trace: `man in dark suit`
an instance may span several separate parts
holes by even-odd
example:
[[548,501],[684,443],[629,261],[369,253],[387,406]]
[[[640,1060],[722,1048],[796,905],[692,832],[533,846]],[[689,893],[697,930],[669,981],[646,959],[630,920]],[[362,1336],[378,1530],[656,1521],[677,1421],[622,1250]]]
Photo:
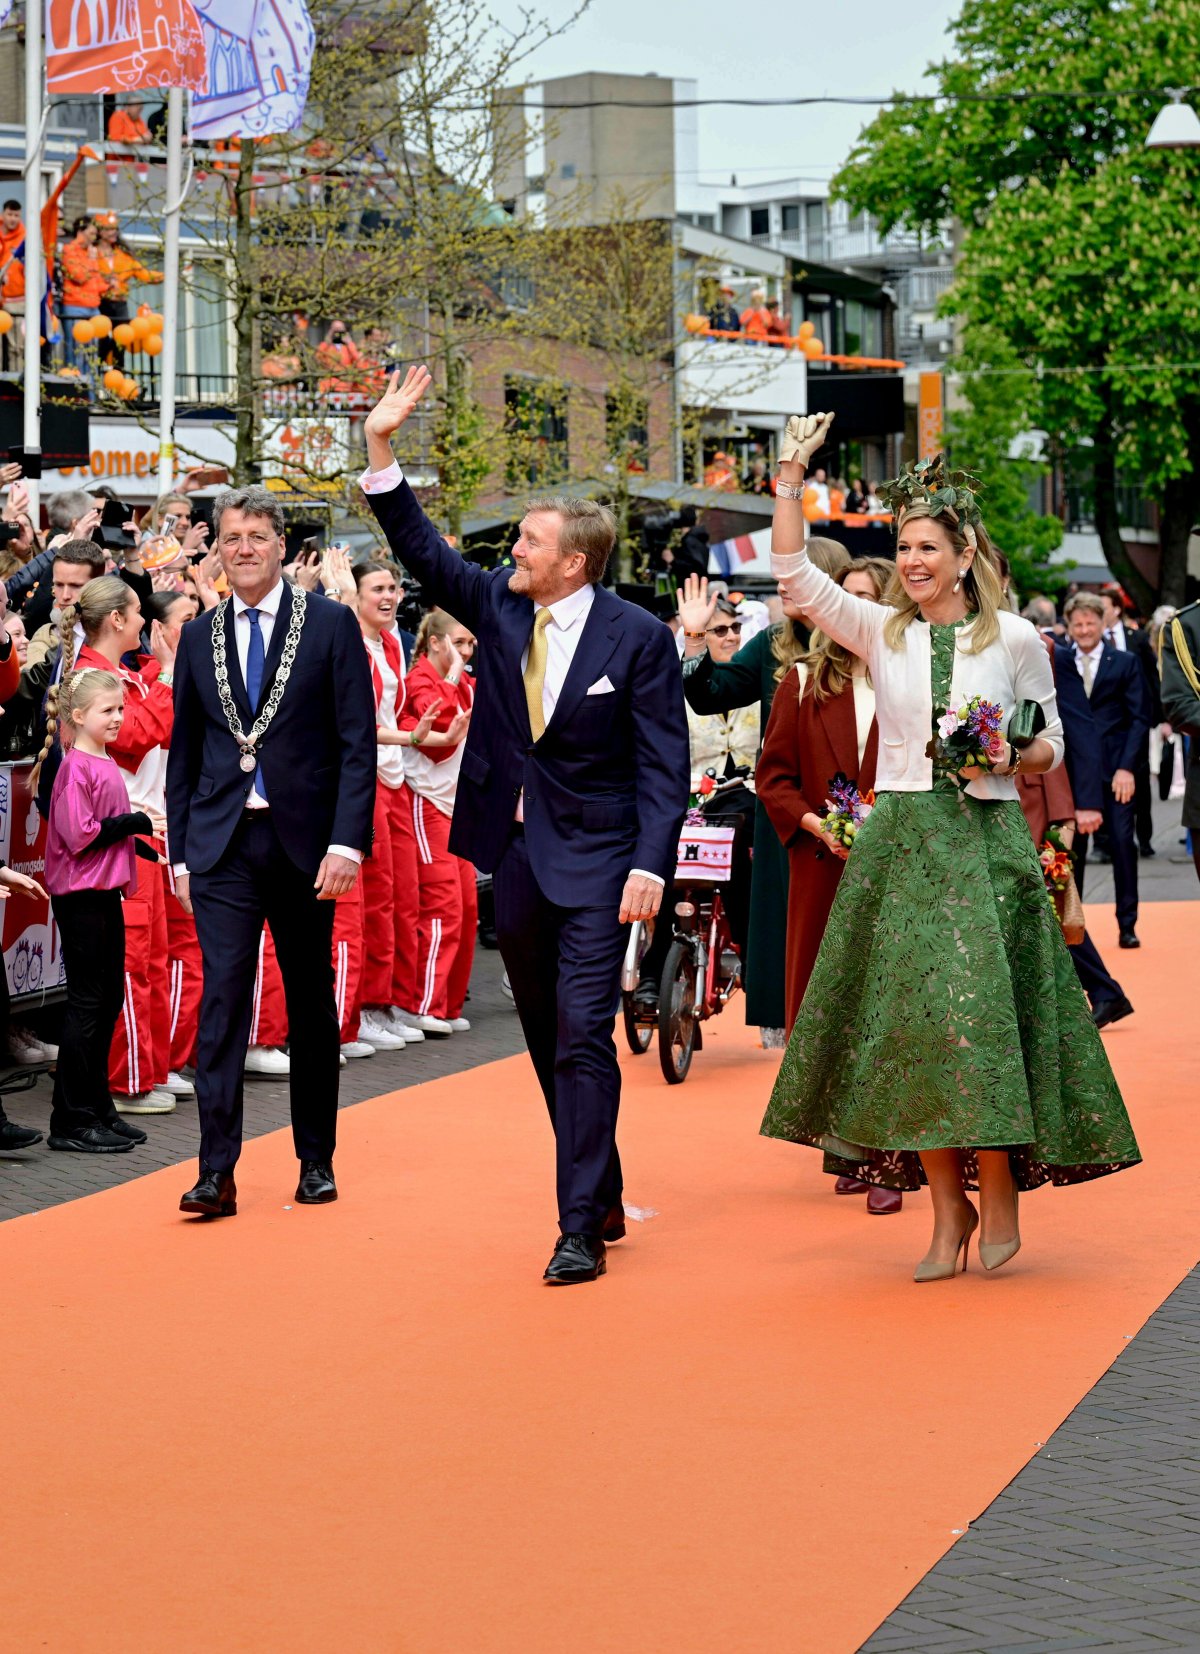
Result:
[[196,1081],[201,1126],[200,1179],[180,1202],[183,1211],[212,1217],[236,1212],[234,1169],[241,1147],[243,1073],[252,1015],[255,968],[264,919],[269,920],[285,987],[291,1042],[290,1084],[293,1137],[301,1168],[296,1200],[316,1204],[337,1198],[333,1171],[339,1067],[339,1034],[331,961],[334,899],[352,889],[369,842],[375,791],[376,751],[375,710],[369,667],[353,612],[327,599],[316,599],[283,579],[283,513],[270,491],[255,487],[223,493],[214,503],[214,539],[233,595],[182,632],[174,679],[175,720],[167,771],[168,838],[180,903],[195,916],[204,969]]
[[[1067,674],[1064,690],[1057,690],[1058,707],[1064,735],[1064,764],[1074,803],[1076,837],[1093,835],[1102,826],[1104,803],[1111,790],[1104,777],[1099,735],[1087,696],[1081,693],[1082,681],[1078,680],[1074,659],[1067,651],[1062,651],[1065,661],[1055,660],[1055,667],[1064,666]],[[1082,942],[1068,947],[1081,983],[1091,1003],[1093,1019],[1099,1028],[1132,1014],[1134,1009],[1121,985],[1108,970],[1089,933],[1085,930]]]
[[[1138,904],[1137,863],[1134,823],[1134,769],[1151,720],[1149,698],[1141,670],[1132,654],[1119,652],[1103,637],[1104,603],[1091,592],[1079,592],[1067,602],[1065,613],[1072,646],[1056,649],[1056,683],[1060,701],[1086,701],[1098,737],[1099,757],[1105,785],[1102,814],[1109,832],[1120,946],[1127,949],[1140,946],[1136,931]],[[1076,879],[1082,895],[1089,835],[1080,833],[1076,840],[1074,855]]]
[[[1132,654],[1139,664],[1150,700],[1150,727],[1163,723],[1158,662],[1148,634],[1145,630],[1127,625],[1124,595],[1119,585],[1113,584],[1103,589],[1100,595],[1105,607],[1104,640],[1120,652]],[[1153,838],[1152,788],[1149,763],[1149,729],[1135,767],[1135,827],[1140,856],[1154,857]]]
[[445,544],[418,504],[392,457],[390,438],[423,398],[431,381],[425,368],[411,368],[401,386],[398,373],[365,424],[369,466],[362,485],[396,556],[419,580],[424,594],[468,626],[479,638],[475,708],[462,759],[449,847],[494,879],[497,934],[526,1039],[555,1130],[560,1236],[544,1278],[558,1285],[593,1280],[605,1271],[605,1241],[624,1235],[621,1166],[614,1142],[621,1080],[612,1038],[627,922],[653,917],[674,867],[689,783],[688,735],[674,638],[655,616],[616,597],[600,584],[616,539],[611,513],[589,501],[558,499],[531,504],[513,550],[513,568],[483,572]]

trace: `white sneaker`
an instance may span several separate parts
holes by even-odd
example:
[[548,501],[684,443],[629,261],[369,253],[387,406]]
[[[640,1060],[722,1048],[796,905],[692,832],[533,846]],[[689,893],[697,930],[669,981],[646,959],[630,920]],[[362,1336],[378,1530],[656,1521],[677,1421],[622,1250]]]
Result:
[[400,1034],[394,1031],[381,1012],[374,1010],[360,1014],[360,1035],[365,1042],[377,1050],[402,1050],[406,1042]]
[[471,1024],[467,1018],[461,1016],[456,1018],[450,1019],[450,1027],[453,1033],[463,1033],[471,1030]]
[[341,1046],[341,1052],[344,1059],[356,1059],[372,1057],[375,1053],[375,1046],[360,1039],[358,1040],[344,1042]]
[[501,988],[502,993],[511,1000],[514,1000],[514,996],[507,970],[502,975]]
[[9,1030],[9,1049],[13,1061],[20,1065],[33,1065],[56,1059],[59,1048],[44,1045],[28,1028],[13,1024]]
[[339,1068],[343,1068],[347,1066],[347,1059],[345,1053],[339,1050]]
[[394,1006],[379,1014],[386,1017],[389,1029],[404,1039],[405,1043],[420,1043],[424,1041],[425,1035],[417,1024],[418,1020],[416,1013],[405,1012]]
[[417,1019],[417,1026],[423,1033],[441,1037],[448,1037],[453,1031],[451,1023],[447,1020],[429,1015],[420,1015]]
[[195,1096],[195,1089],[192,1083],[178,1072],[171,1071],[162,1087],[158,1088],[177,1098],[191,1098]]
[[274,1078],[290,1075],[290,1061],[286,1052],[277,1048],[265,1046],[250,1046],[247,1051],[244,1068],[245,1075]]
[[123,1115],[147,1115],[166,1114],[174,1111],[176,1107],[176,1099],[165,1090],[153,1089],[144,1093],[126,1096],[114,1096],[113,1101],[117,1113]]

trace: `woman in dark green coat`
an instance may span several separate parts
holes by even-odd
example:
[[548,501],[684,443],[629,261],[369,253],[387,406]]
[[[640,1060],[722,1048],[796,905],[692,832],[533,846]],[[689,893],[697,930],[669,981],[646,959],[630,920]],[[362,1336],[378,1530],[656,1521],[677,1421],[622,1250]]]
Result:
[[[715,599],[708,596],[707,581],[690,576],[678,595],[685,642],[683,665],[685,699],[697,715],[723,713],[758,702],[760,710],[760,746],[778,681],[808,647],[809,629],[785,602],[785,620],[756,634],[727,664],[712,661],[704,637]],[[755,811],[749,929],[745,972],[747,1024],[760,1026],[764,1046],[783,1047],[785,1020],[785,953],[788,876],[788,857],[760,802]],[[814,538],[806,544],[810,560],[831,576],[849,564],[849,553],[836,541]]]

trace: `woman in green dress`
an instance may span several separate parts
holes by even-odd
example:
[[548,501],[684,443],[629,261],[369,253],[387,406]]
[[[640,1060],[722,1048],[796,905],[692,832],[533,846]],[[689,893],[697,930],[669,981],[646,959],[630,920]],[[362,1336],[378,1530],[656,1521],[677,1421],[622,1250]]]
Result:
[[[1018,770],[1042,774],[1062,761],[1062,737],[1048,658],[1035,628],[1007,611],[970,479],[945,475],[939,460],[902,475],[888,490],[898,523],[897,574],[884,607],[858,602],[813,566],[805,554],[801,488],[806,462],[827,437],[831,415],[789,421],[774,522],[773,565],[790,597],[835,640],[869,661],[880,733],[875,807],[858,832],[762,1127],[764,1134],[817,1146],[853,1162],[861,1179],[906,1190],[928,1182],[934,1210],[932,1245],[914,1274],[919,1282],[951,1277],[978,1227],[984,1268],[999,1268],[1019,1250],[1017,1191],[1083,1181],[1138,1163],[1140,1156],[1128,1117],[1062,937],[1012,779]],[[1002,730],[1041,707],[1042,732],[1018,748],[998,733],[985,762],[964,767],[944,754],[942,720],[977,697],[1002,708]],[[978,1188],[979,1212],[966,1196]]]
[[[680,590],[678,600],[684,638],[684,695],[690,710],[699,715],[723,714],[757,704],[759,711],[759,745],[766,727],[778,682],[808,649],[809,633],[797,608],[784,597],[784,621],[758,633],[726,663],[713,661],[704,638],[710,599],[699,577],[690,575]],[[746,1022],[759,1027],[764,1047],[782,1047],[784,1042],[785,1002],[786,917],[788,898],[788,857],[760,802],[755,809],[749,927],[745,966]],[[812,539],[808,548],[811,560],[831,576],[849,566],[850,556],[836,540]]]

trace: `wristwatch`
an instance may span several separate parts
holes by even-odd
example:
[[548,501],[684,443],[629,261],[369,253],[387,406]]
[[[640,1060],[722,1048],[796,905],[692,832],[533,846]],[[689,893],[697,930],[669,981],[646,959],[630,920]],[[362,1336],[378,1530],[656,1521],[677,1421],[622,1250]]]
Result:
[[803,499],[805,483],[791,484],[777,479],[775,492],[777,498],[790,499],[799,501]]

